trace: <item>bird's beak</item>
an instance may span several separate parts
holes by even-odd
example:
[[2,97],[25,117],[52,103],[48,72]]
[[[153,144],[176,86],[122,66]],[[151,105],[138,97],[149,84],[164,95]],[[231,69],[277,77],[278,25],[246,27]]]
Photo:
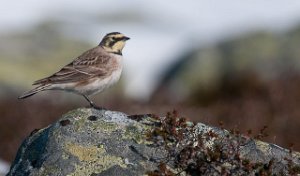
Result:
[[130,39],[129,37],[124,36],[123,40],[126,41]]

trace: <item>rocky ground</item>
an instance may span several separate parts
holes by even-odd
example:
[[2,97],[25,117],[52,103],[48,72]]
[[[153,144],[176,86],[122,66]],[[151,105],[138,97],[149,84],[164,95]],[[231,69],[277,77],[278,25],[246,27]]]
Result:
[[220,128],[211,127],[200,123],[194,124],[178,116],[176,112],[168,113],[166,117],[161,117],[150,115],[140,115],[128,116],[124,113],[106,110],[100,110],[88,108],[80,108],[63,115],[59,120],[43,129],[35,129],[22,144],[10,169],[9,176],[37,175],[91,175],[95,176],[106,175],[140,175],[144,174],[153,175],[197,175],[201,174],[216,175],[225,174],[229,175],[282,174],[300,174],[300,154],[256,139],[241,135],[236,131],[230,131]]

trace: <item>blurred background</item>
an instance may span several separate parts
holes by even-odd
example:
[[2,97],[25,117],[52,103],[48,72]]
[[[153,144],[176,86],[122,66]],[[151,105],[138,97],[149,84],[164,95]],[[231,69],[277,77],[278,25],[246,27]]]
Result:
[[7,1],[2,0],[0,10],[0,172],[6,172],[9,165],[14,159],[17,149],[26,136],[33,130],[45,127],[56,120],[63,114],[75,108],[84,107],[89,104],[80,96],[64,92],[54,91],[41,93],[21,101],[16,98],[31,87],[33,81],[48,76],[67,64],[83,52],[97,45],[105,34],[111,32],[121,32],[131,38],[123,50],[124,60],[124,71],[120,82],[109,90],[92,98],[97,104],[111,110],[122,111],[128,114],[139,114],[152,113],[164,116],[168,111],[177,110],[179,114],[193,121],[218,126],[221,122],[226,129],[239,129],[243,134],[250,130],[256,135],[266,125],[268,135],[264,140],[287,148],[292,145],[295,150],[300,150],[300,73],[300,1],[286,0],[287,1],[232,0],[213,2],[206,0],[190,0],[184,1],[164,0],[140,1],[102,0],[79,1],[63,0],[41,1],[34,0],[20,1],[15,0]]

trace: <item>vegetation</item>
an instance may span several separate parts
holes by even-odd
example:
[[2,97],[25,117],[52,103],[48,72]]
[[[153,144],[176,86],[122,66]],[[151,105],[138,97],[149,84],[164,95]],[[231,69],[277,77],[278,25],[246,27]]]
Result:
[[[242,157],[240,153],[240,147],[246,144],[251,139],[242,135],[237,130],[233,130],[225,136],[220,136],[215,130],[203,131],[199,132],[195,131],[195,124],[186,121],[186,119],[179,117],[176,111],[172,113],[168,113],[165,118],[153,116],[157,121],[157,126],[147,134],[149,140],[154,143],[157,147],[163,147],[168,153],[167,158],[163,158],[158,166],[158,170],[148,172],[147,174],[151,176],[173,176],[182,174],[194,176],[199,175],[279,175],[277,174],[284,175],[284,174],[295,175],[300,174],[300,167],[294,163],[291,158],[286,158],[288,165],[287,172],[284,167],[279,171],[275,169],[275,164],[276,158],[272,159],[265,163],[261,162],[254,162]],[[254,136],[261,138],[266,135],[265,131],[266,127],[261,130],[261,133]]]

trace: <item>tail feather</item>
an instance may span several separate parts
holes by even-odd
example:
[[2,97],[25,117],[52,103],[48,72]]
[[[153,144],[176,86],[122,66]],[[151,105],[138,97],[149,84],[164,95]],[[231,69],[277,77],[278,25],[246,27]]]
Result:
[[49,85],[42,85],[40,86],[39,86],[31,90],[24,93],[19,97],[17,98],[19,99],[23,99],[31,96],[37,93],[42,91],[47,90],[47,87],[48,89]]

